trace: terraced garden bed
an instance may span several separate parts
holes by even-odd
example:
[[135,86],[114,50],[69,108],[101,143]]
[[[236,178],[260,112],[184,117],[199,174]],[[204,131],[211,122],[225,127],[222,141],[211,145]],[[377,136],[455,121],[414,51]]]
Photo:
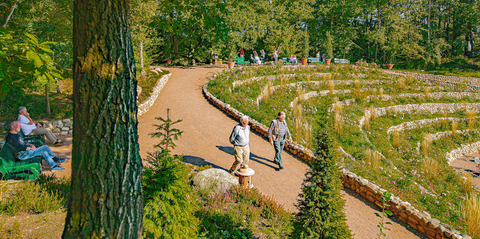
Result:
[[337,160],[344,170],[350,171],[387,190],[399,198],[412,204],[416,209],[427,212],[433,217],[461,232],[472,234],[478,225],[465,220],[465,202],[469,196],[478,197],[478,190],[471,182],[471,174],[460,175],[449,166],[449,162],[459,156],[459,152],[473,153],[477,149],[480,125],[478,119],[480,108],[480,94],[466,86],[470,82],[462,81],[454,84],[441,81],[444,79],[425,79],[421,77],[386,73],[379,69],[342,65],[327,67],[319,65],[283,67],[277,65],[271,66],[240,68],[229,70],[211,78],[208,84],[208,91],[221,101],[267,126],[279,111],[285,111],[295,141],[307,147],[311,147],[315,123],[319,116],[319,108],[327,102],[333,103],[329,109],[330,117],[335,118],[335,125],[332,133],[335,137],[342,155]]

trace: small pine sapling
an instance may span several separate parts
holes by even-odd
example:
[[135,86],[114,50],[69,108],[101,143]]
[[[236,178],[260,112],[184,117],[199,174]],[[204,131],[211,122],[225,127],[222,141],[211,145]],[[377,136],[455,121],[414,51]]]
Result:
[[181,137],[182,131],[178,129],[173,128],[172,126],[176,124],[181,122],[182,120],[173,121],[171,120],[169,115],[170,109],[167,109],[167,119],[163,119],[162,117],[157,117],[156,119],[161,121],[163,123],[159,125],[155,124],[154,125],[158,131],[150,134],[152,137],[156,137],[161,139],[159,144],[158,144],[153,147],[158,148],[159,148],[163,151],[167,151],[170,152],[170,148],[173,149],[176,147],[174,140],[178,140],[178,137]]

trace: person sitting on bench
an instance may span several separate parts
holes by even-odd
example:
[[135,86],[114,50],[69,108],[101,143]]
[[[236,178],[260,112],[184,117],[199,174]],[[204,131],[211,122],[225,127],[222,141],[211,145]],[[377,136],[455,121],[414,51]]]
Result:
[[62,141],[56,138],[56,137],[52,131],[48,129],[44,128],[38,123],[33,121],[30,117],[28,112],[27,111],[26,107],[22,106],[19,109],[18,122],[22,123],[21,124],[21,129],[25,136],[30,135],[28,134],[37,135],[44,134],[47,138],[53,145],[58,146],[62,144]]
[[6,138],[6,145],[15,155],[17,159],[22,160],[26,160],[38,156],[42,156],[52,169],[52,171],[60,171],[65,170],[56,164],[64,162],[68,159],[66,158],[60,158],[56,157],[47,145],[42,146],[37,148],[33,145],[25,143],[23,137],[17,133],[21,130],[21,124],[17,121],[13,121],[10,126],[10,130]]

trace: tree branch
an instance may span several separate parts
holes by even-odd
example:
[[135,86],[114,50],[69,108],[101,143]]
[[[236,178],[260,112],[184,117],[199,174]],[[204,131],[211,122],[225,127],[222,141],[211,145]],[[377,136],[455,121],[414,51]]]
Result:
[[13,5],[8,16],[4,25],[3,26],[5,29],[6,27],[8,22],[12,15],[14,10],[16,7],[19,0],[16,0],[15,4]]

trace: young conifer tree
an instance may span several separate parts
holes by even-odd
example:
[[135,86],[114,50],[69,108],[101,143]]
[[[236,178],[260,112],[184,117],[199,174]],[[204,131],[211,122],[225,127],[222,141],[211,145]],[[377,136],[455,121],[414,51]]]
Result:
[[306,178],[302,186],[302,192],[297,207],[299,211],[295,216],[294,230],[292,234],[292,238],[351,238],[351,232],[346,223],[345,214],[342,210],[345,205],[345,201],[341,196],[340,191],[342,188],[341,177],[341,173],[334,156],[335,151],[333,139],[329,132],[333,132],[328,127],[327,120],[318,120],[319,128],[316,133],[315,138],[316,147],[315,152],[316,160],[312,161],[310,165],[311,169],[306,174]]

